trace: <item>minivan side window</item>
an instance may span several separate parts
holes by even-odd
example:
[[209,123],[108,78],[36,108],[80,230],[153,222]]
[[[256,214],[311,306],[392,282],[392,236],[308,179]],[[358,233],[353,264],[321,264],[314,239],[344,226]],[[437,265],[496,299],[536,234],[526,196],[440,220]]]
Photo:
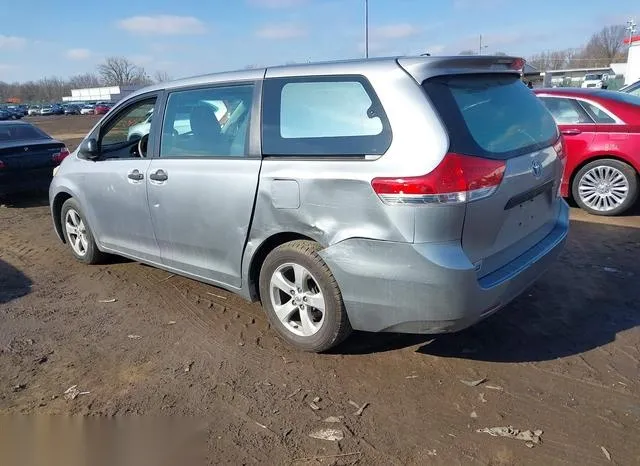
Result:
[[389,123],[383,108],[368,81],[362,76],[329,76],[325,77],[307,77],[267,79],[264,85],[263,128],[263,154],[267,156],[322,156],[327,157],[381,155],[389,148],[392,137]]
[[106,130],[101,137],[101,142],[103,149],[109,150],[109,146],[117,146],[123,143],[137,139],[149,134],[150,129],[150,125],[146,120],[149,114],[153,109],[155,104],[155,97],[151,99],[140,101],[121,111],[109,122]]
[[160,151],[160,157],[222,157],[233,156],[242,157],[247,155],[248,149],[247,139],[251,113],[254,89],[254,85],[235,85],[175,91],[169,94],[162,131]]

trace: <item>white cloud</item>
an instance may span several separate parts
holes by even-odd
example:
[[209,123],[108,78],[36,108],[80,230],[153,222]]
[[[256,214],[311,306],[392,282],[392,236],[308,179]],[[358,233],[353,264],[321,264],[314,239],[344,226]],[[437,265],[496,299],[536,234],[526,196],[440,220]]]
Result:
[[299,6],[305,3],[308,0],[249,0],[249,3],[255,6],[277,9],[278,8],[289,8]]
[[0,34],[0,49],[18,49],[24,47],[28,41],[24,38],[15,36],[8,36]]
[[257,30],[255,35],[261,38],[279,40],[297,38],[302,37],[307,35],[307,30],[299,25],[287,24],[274,24],[270,25],[267,25]]
[[204,23],[195,17],[189,16],[163,15],[157,15],[153,16],[136,16],[123,19],[116,23],[119,28],[135,34],[154,35],[177,35],[200,34],[206,31]]
[[393,24],[379,27],[372,29],[372,35],[378,38],[383,39],[395,39],[404,38],[408,37],[413,36],[421,32],[420,28],[419,28],[407,23],[400,23],[398,24]]
[[89,58],[92,54],[90,50],[85,48],[73,48],[75,49],[71,49],[67,50],[66,55],[67,58],[73,60],[84,60]]

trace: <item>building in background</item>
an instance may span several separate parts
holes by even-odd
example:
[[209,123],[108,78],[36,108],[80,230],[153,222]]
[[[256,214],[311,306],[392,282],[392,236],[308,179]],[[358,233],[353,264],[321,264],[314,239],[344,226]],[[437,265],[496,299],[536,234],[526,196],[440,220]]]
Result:
[[640,35],[635,35],[624,40],[625,44],[629,45],[627,64],[625,76],[625,84],[628,85],[640,80]]
[[132,93],[141,88],[143,86],[113,86],[109,87],[75,89],[71,90],[71,96],[62,97],[64,102],[97,102],[102,101],[115,103]]

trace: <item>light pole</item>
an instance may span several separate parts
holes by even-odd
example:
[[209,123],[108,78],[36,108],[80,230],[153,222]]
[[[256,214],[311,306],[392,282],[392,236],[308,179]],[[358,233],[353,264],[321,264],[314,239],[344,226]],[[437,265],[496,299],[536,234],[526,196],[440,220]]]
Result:
[[365,57],[369,59],[369,15],[368,0],[365,0]]
[[488,45],[483,45],[482,36],[482,34],[480,34],[479,41],[479,55],[482,55],[484,49],[488,48]]
[[630,19],[631,20],[627,21],[627,26],[626,30],[629,31],[629,47],[631,47],[632,43],[633,37],[636,31],[636,26],[637,26],[634,20]]

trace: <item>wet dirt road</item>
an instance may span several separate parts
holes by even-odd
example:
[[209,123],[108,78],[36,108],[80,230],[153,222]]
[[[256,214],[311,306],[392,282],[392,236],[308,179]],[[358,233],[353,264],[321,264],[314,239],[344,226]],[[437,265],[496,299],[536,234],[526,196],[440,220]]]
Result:
[[[462,333],[439,337],[357,334],[331,354],[315,355],[291,351],[271,331],[260,307],[219,289],[126,260],[90,267],[75,262],[53,233],[46,199],[22,198],[0,208],[0,413],[120,415],[188,415],[203,421],[207,432],[206,451],[211,464],[448,464],[511,465],[522,464],[640,465],[640,214],[612,220],[594,219],[574,209],[568,247],[554,267],[528,292],[495,316]],[[476,429],[511,425],[520,429],[543,430],[543,443],[528,449],[524,441],[490,436]],[[321,427],[339,428],[345,437],[339,442],[314,439],[308,434]],[[53,134],[74,134],[68,123],[48,119],[45,130]],[[62,392],[75,384],[88,394],[66,401]],[[339,423],[323,423],[328,416],[342,416]],[[476,387],[461,383],[487,378]],[[352,403],[366,407],[358,416]]]

